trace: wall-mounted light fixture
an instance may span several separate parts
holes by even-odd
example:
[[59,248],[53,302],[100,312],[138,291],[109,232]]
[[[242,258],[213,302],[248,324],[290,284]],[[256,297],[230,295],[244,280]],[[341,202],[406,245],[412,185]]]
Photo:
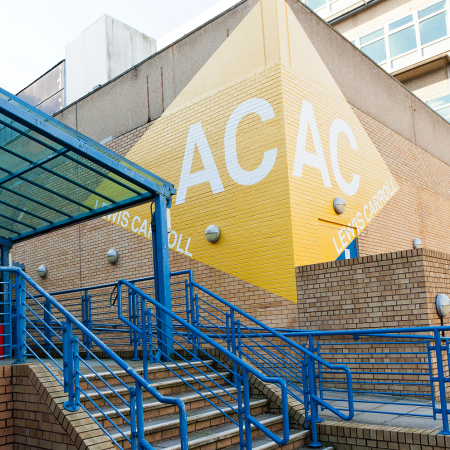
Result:
[[215,225],[212,225],[208,226],[205,232],[206,240],[207,238],[208,242],[213,243],[217,242],[220,237],[221,232],[219,227]]
[[117,262],[118,258],[118,253],[115,249],[111,249],[107,252],[106,257],[107,261],[111,264],[115,264]]
[[416,238],[414,239],[413,240],[413,247],[414,249],[418,249],[422,248],[422,241],[420,239]]
[[47,274],[47,269],[45,265],[40,265],[37,270],[39,277],[44,278]]
[[341,197],[336,197],[334,200],[333,205],[335,212],[340,215],[344,213],[346,208],[346,204],[345,200]]
[[450,300],[448,296],[444,294],[438,294],[436,298],[436,307],[438,315],[443,318],[447,316],[450,311]]

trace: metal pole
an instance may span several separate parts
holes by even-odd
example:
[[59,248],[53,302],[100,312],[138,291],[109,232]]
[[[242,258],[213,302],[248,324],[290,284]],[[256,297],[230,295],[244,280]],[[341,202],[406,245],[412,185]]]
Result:
[[26,300],[26,282],[21,276],[17,274],[16,277],[16,363],[21,363],[25,362],[26,358],[26,306],[25,308]]
[[64,391],[68,393],[68,400],[64,404],[64,408],[70,411],[76,411],[80,408],[76,403],[75,385],[74,362],[73,330],[71,321],[67,317],[66,323],[63,329],[63,353],[64,375]]
[[440,395],[441,410],[443,426],[443,430],[439,433],[441,434],[450,435],[449,429],[448,416],[447,402],[445,388],[445,383],[442,354],[441,339],[440,334],[438,329],[434,331],[436,354],[438,375],[438,379]]
[[[315,367],[315,360],[310,356],[308,356],[308,367],[309,385],[310,393],[311,415],[311,425],[312,439],[309,445],[311,447],[321,447],[320,443],[317,436],[317,423],[319,418],[318,413],[318,406],[317,402],[313,396],[317,396],[316,378]],[[314,345],[313,336],[309,334],[309,348],[310,352],[314,353]]]
[[[166,308],[172,310],[171,300],[170,271],[167,219],[167,200],[163,195],[158,195],[154,200],[155,210],[152,216],[152,231],[155,285],[156,296],[156,300]],[[159,321],[158,328],[160,329],[159,336],[159,349],[163,360],[168,360],[169,356],[173,353],[173,337],[172,318],[164,312],[157,311]]]

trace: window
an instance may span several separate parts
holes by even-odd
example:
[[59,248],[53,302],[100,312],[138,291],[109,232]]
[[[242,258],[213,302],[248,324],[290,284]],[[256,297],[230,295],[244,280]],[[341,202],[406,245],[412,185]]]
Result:
[[446,0],[418,12],[419,26],[421,43],[424,45],[439,39],[448,35],[448,28],[447,23],[448,21],[446,7]]
[[403,29],[390,35],[389,38],[390,54],[391,58],[395,58],[395,57],[408,52],[416,48],[417,48],[415,26],[413,25]]
[[384,29],[382,28],[360,38],[361,50],[378,64],[379,64],[386,60],[386,50],[384,34]]
[[446,95],[430,100],[426,102],[428,106],[429,106],[434,110],[446,120],[450,122],[450,94],[446,94]]
[[415,10],[407,15],[385,25],[383,27],[355,39],[355,45],[378,64],[383,65],[389,70],[400,68],[424,58],[450,50],[450,42],[440,42],[449,36],[448,9],[448,0],[443,0],[420,10]]
[[305,4],[310,8],[313,10],[316,10],[326,5],[326,0],[305,0]]

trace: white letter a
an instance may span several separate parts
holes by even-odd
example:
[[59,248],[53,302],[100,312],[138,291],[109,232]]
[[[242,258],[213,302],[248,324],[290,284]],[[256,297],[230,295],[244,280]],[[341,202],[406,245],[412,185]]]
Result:
[[[206,182],[209,182],[214,195],[225,190],[222,183],[204,132],[200,123],[192,125],[189,129],[185,152],[176,199],[176,205],[184,203],[186,198],[187,188],[196,185]],[[199,151],[204,168],[203,170],[191,174],[191,168],[196,144]]]
[[[302,177],[303,164],[306,164],[319,170],[322,175],[324,186],[331,188],[331,183],[326,164],[318,130],[313,110],[312,104],[303,100],[297,140],[296,154],[294,162],[293,175],[298,177]],[[314,154],[306,150],[306,141],[308,129],[308,125],[310,126],[316,153]]]

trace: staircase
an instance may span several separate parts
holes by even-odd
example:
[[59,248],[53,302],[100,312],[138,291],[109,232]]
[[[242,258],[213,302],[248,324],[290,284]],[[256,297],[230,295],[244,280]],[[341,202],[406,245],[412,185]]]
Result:
[[[235,407],[234,400],[230,395],[235,393],[235,388],[227,388],[228,395],[223,389],[217,388],[217,384],[223,386],[223,378],[227,379],[231,376],[231,372],[207,372],[213,363],[212,359],[193,363],[167,364],[167,368],[160,364],[149,365],[149,381],[162,395],[178,398],[184,402],[187,410],[189,449],[210,450],[233,448],[239,450],[239,428],[219,410],[211,404],[218,404],[217,394],[224,401]],[[123,419],[123,415],[130,421],[130,411],[121,403],[115,403],[117,393],[122,394],[125,400],[129,402],[129,391],[120,383],[131,384],[133,380],[125,371],[115,368],[109,371],[85,374],[88,381],[80,381],[80,387],[89,395],[80,397],[81,403],[117,443],[125,449],[132,447],[110,422],[115,423],[126,436],[130,437],[131,429]],[[145,391],[143,400],[145,438],[155,449],[176,450],[181,449],[179,416],[175,406],[160,403]],[[282,417],[269,403],[268,399],[260,395],[253,395],[250,399],[251,414],[270,430],[281,437]],[[311,431],[300,429],[290,429],[290,441],[284,446],[280,447],[256,428],[252,428],[252,449],[265,450],[276,448],[297,449],[304,447],[310,440]],[[142,374],[142,361],[127,361],[136,372]],[[184,371],[193,373],[193,365],[205,373],[204,377],[197,374],[193,377],[188,375]],[[231,408],[221,410],[237,421],[236,415]],[[95,401],[102,411],[94,408],[89,398]],[[183,380],[174,375],[171,370],[182,376]],[[112,389],[105,388],[105,381],[110,385]],[[189,381],[191,388],[184,382]]]
[[[83,439],[84,425],[87,421],[93,434],[103,433],[118,449],[161,450],[215,450],[232,448],[261,449],[282,448],[286,450],[299,449],[310,443],[314,447],[320,447],[317,437],[317,410],[319,398],[315,394],[315,370],[316,364],[331,365],[313,353],[270,328],[194,282],[189,270],[189,280],[184,281],[186,321],[130,282],[121,279],[113,288],[117,293],[117,307],[107,291],[107,301],[97,296],[96,314],[106,318],[107,323],[92,323],[89,291],[105,287],[84,288],[83,314],[80,320],[20,269],[0,267],[0,272],[9,272],[12,280],[6,293],[11,326],[10,352],[20,364],[29,358],[38,359],[55,383],[48,392],[57,390],[62,409],[63,427],[79,428],[77,447]],[[123,359],[119,354],[135,355],[132,361]],[[304,406],[303,414],[291,404]],[[350,371],[344,366],[332,366],[340,370]],[[84,435],[90,439],[94,435],[90,432]],[[347,416],[335,411],[342,419]],[[103,333],[101,340],[96,333]]]

